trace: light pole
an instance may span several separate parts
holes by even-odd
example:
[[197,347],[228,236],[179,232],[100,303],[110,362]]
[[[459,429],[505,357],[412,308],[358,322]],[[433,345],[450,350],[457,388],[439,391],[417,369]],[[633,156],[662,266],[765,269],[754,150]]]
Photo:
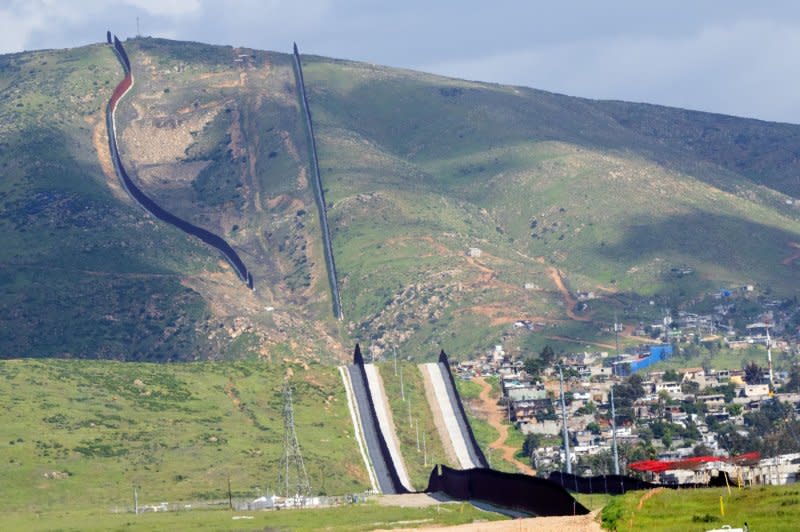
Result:
[[561,364],[559,365],[560,389],[560,399],[562,412],[563,426],[563,436],[566,468],[566,472],[571,475],[572,471],[568,436],[567,418],[564,394],[563,373]]

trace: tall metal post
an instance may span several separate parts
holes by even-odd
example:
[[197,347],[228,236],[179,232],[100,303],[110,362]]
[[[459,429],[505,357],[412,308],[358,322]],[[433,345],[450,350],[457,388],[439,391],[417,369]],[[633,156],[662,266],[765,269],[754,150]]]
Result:
[[769,390],[770,398],[774,394],[775,390],[773,368],[771,352],[771,341],[769,333],[769,325],[766,329],[767,337],[767,349],[768,359],[769,381]]
[[572,472],[569,443],[568,439],[569,437],[568,433],[567,418],[564,394],[563,373],[561,365],[559,365],[560,389],[560,396],[563,424],[563,436],[566,468],[566,472],[570,475]]
[[408,411],[409,427],[413,426],[412,414],[411,405],[411,396],[409,395],[407,403],[408,405]]
[[284,402],[283,416],[284,426],[284,447],[279,470],[279,488],[287,498],[293,496],[302,497],[304,501],[310,494],[310,487],[308,477],[297,438],[295,427],[293,411],[292,391],[290,383],[287,378],[284,382],[283,394]]
[[614,397],[613,384],[612,383],[611,392],[611,411],[612,433],[613,456],[614,464],[614,472],[616,476],[620,474],[619,466],[619,462],[617,442],[616,424],[615,417],[615,404]]
[[[610,391],[611,411],[612,433],[613,456],[614,464],[614,472],[616,475],[620,475],[619,468],[618,449],[617,445],[616,422],[615,414],[614,387],[613,382]],[[617,322],[617,318],[615,313],[614,323],[616,346],[616,355],[618,359],[620,354],[618,337],[619,327]]]

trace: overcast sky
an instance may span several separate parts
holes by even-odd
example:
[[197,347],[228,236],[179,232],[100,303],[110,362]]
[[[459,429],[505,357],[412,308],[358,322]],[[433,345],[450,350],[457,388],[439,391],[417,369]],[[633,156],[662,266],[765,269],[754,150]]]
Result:
[[662,1],[658,7],[646,0],[525,1],[421,0],[372,1],[360,0],[0,0],[0,53],[75,46],[100,41],[108,28],[123,38],[135,35],[137,15],[143,35],[290,52],[292,40],[297,42],[302,52],[427,71],[460,78],[521,85],[577,96],[645,102],[800,124],[800,2],[774,1],[765,6],[751,0]]

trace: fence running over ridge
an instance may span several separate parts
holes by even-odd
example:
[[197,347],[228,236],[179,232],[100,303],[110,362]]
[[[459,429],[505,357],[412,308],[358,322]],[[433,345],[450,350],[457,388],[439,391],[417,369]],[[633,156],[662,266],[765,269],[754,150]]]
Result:
[[478,468],[467,470],[458,470],[439,465],[432,470],[426,492],[431,493],[442,492],[457,500],[481,500],[495,505],[522,511],[540,516],[584,515],[589,513],[588,509],[578,502],[561,486],[549,480],[517,473],[507,473],[489,469]]
[[295,42],[293,48],[296,83],[300,97],[300,101],[305,119],[310,153],[313,189],[320,219],[324,253],[332,297],[333,313],[338,320],[343,320],[343,313],[333,252],[327,214],[327,206],[322,185],[310,108],[307,97],[299,52]]
[[107,32],[107,42],[111,44],[125,72],[125,76],[115,89],[107,105],[106,112],[106,121],[109,143],[109,148],[116,173],[122,182],[124,187],[131,197],[143,208],[158,219],[170,224],[197,238],[221,252],[234,269],[242,281],[246,283],[249,288],[253,290],[253,277],[237,253],[223,238],[178,217],[162,208],[140,190],[128,175],[124,167],[118,150],[115,120],[115,113],[118,102],[132,87],[134,83],[129,58],[118,38],[114,35],[112,44],[111,32]]

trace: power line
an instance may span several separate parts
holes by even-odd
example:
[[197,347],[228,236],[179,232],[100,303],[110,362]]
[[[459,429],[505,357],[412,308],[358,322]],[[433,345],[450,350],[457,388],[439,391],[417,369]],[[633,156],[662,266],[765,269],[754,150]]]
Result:
[[288,498],[292,496],[305,497],[310,496],[310,486],[296,434],[293,411],[292,389],[288,377],[284,382],[282,394],[284,401],[283,417],[284,425],[284,447],[279,470],[279,488],[283,490],[283,495]]

